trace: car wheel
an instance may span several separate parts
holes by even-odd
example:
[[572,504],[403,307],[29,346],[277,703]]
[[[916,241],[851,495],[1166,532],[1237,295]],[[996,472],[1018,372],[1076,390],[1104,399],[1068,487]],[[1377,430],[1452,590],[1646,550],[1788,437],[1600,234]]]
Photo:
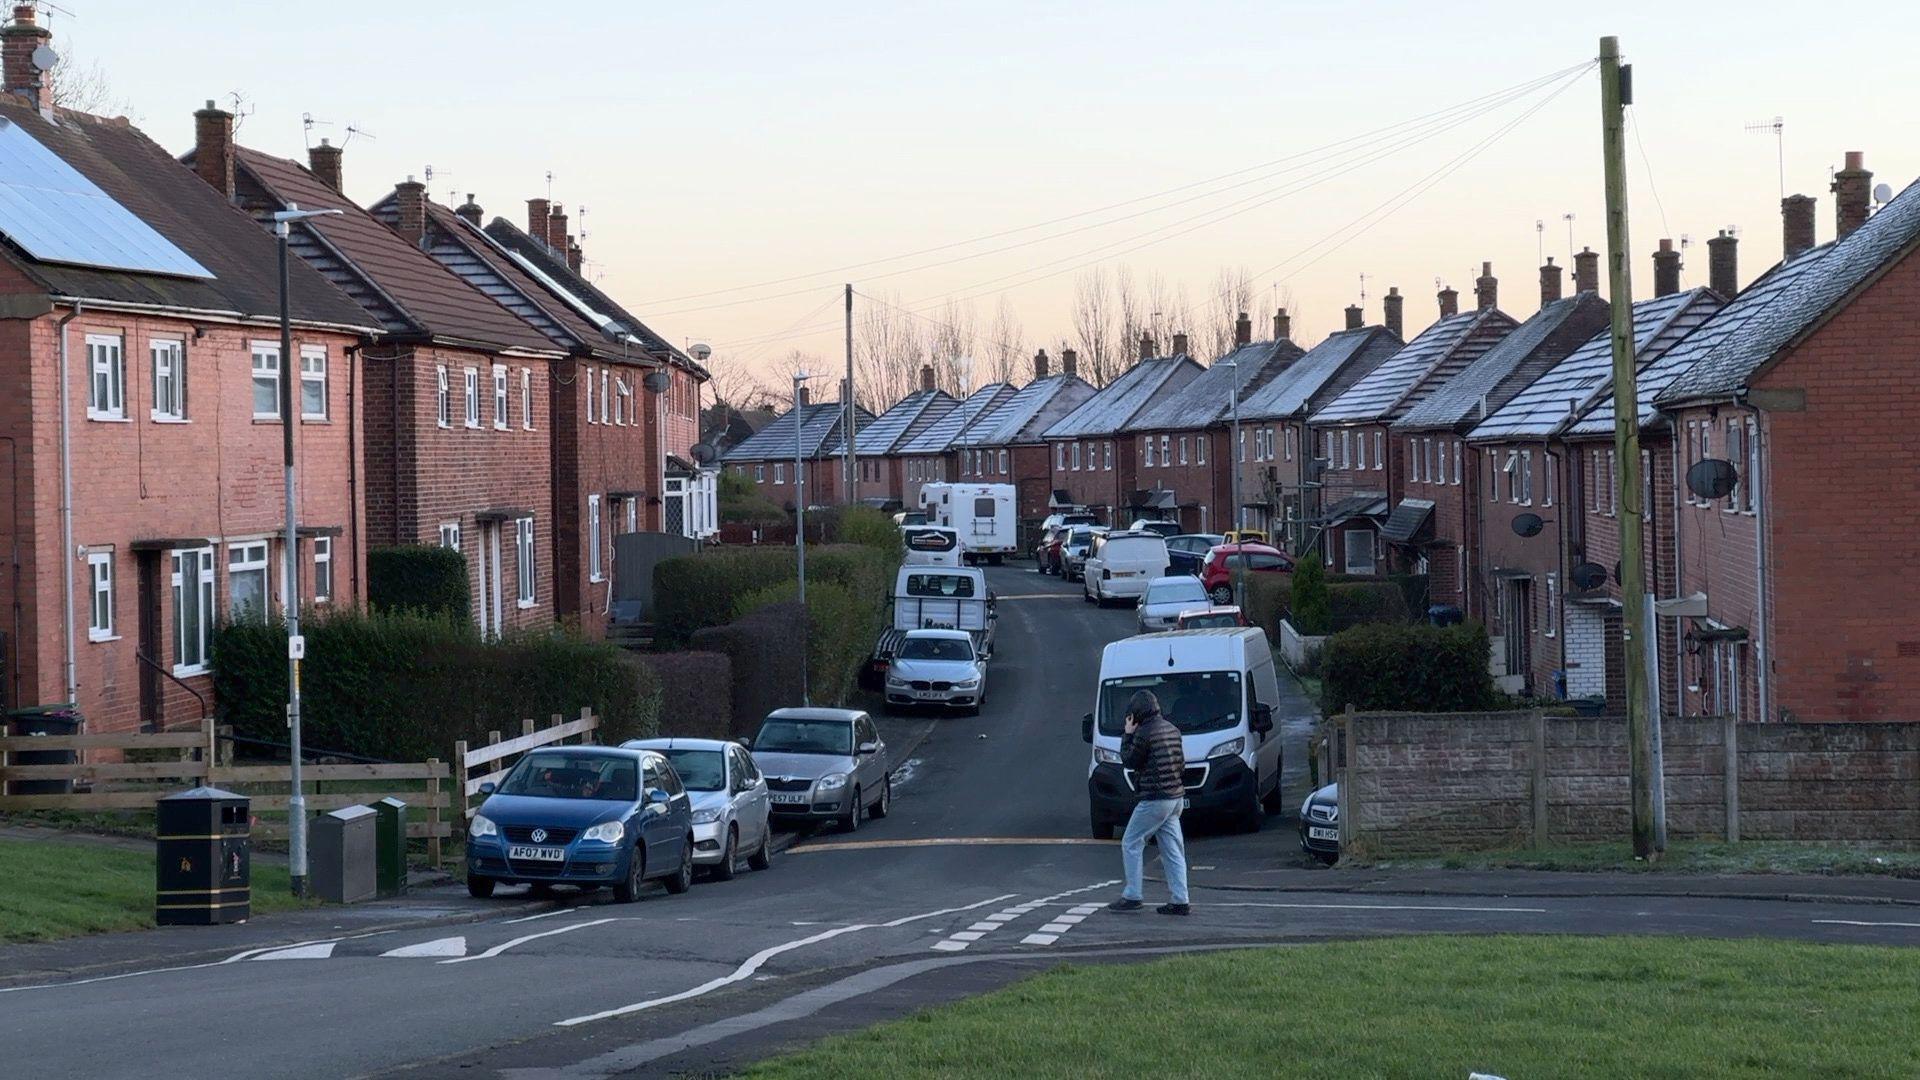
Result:
[[759,848],[748,857],[748,867],[755,871],[763,871],[771,868],[773,857],[773,852],[771,846],[771,827],[765,831]]
[[857,787],[853,793],[850,811],[839,820],[843,831],[849,833],[857,832],[862,815],[863,808],[862,801],[862,794]]
[[643,885],[645,867],[643,853],[637,840],[630,857],[628,871],[624,879],[613,887],[613,898],[615,902],[624,904],[636,902],[640,897]]
[[1215,604],[1223,606],[1231,603],[1233,594],[1230,587],[1224,584],[1215,587],[1209,591],[1209,596]]
[[1083,601],[1090,604],[1095,602],[1094,598],[1091,592],[1083,588]]
[[690,834],[683,840],[683,851],[679,868],[674,875],[667,878],[664,883],[669,894],[683,894],[691,888],[693,881],[693,839]]
[[890,776],[884,781],[882,795],[869,810],[869,815],[871,819],[877,820],[886,818],[890,812],[891,796],[891,780]]
[[711,871],[712,879],[718,881],[730,881],[736,876],[738,835],[737,827],[729,826],[724,849],[721,860]]
[[1268,815],[1278,815],[1284,812],[1286,806],[1281,785],[1277,779],[1272,791],[1262,798],[1262,807]]
[[1091,837],[1096,840],[1113,840],[1116,829],[1116,825],[1095,815],[1091,820]]
[[1247,802],[1236,816],[1236,824],[1239,830],[1246,833],[1254,833],[1260,830],[1264,822],[1266,814],[1262,801],[1258,795],[1256,786],[1249,794]]
[[469,873],[467,880],[467,888],[470,896],[477,899],[487,899],[493,896],[497,883],[495,879],[475,874]]
[[1334,865],[1338,859],[1339,854],[1319,851],[1312,851],[1311,853],[1315,859],[1323,865],[1330,866]]

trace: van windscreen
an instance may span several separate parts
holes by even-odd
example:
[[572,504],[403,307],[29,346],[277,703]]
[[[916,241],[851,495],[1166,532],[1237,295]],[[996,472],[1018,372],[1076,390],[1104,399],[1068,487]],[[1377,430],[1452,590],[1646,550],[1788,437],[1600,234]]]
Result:
[[974,584],[971,578],[963,575],[926,573],[908,575],[906,592],[909,597],[972,598],[974,594]]
[[1126,709],[1133,694],[1141,689],[1151,691],[1159,702],[1163,714],[1184,734],[1195,734],[1234,728],[1240,723],[1243,699],[1240,674],[1229,671],[1214,671],[1138,675],[1105,680],[1101,687],[1098,718],[1100,733],[1114,737],[1123,734]]

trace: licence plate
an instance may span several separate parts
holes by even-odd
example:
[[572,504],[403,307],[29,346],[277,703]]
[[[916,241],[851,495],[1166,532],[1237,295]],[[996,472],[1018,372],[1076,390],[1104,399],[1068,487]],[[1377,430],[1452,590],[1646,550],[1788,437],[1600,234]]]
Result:
[[920,699],[935,700],[944,698],[946,693],[938,691],[916,691],[915,696]]
[[1129,578],[1139,576],[1139,572],[1135,571],[1117,571],[1112,576],[1116,578]]
[[772,793],[770,797],[772,803],[780,805],[802,805],[808,802],[808,796],[804,793]]
[[1339,837],[1339,832],[1337,828],[1309,826],[1308,833],[1310,839],[1338,841]]
[[517,860],[559,862],[565,860],[565,849],[561,847],[523,846],[511,846],[508,851],[509,859]]

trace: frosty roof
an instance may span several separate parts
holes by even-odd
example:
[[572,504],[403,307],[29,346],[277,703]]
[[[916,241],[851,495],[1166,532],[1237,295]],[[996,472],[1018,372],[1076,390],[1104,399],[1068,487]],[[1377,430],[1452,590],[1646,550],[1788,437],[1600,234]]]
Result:
[[998,382],[983,386],[923,430],[896,447],[894,452],[902,454],[942,454],[964,435],[978,434],[979,423],[996,408],[1014,396],[1016,390],[1010,383]]
[[1128,426],[1133,430],[1189,429],[1206,427],[1222,419],[1232,408],[1234,386],[1237,382],[1242,399],[1265,384],[1304,354],[1292,341],[1283,339],[1241,345],[1229,354],[1218,359],[1202,373],[1174,392],[1151,404]]
[[941,389],[916,391],[901,400],[873,421],[859,425],[855,434],[856,453],[862,455],[884,455],[892,452],[919,420],[931,408],[941,407],[941,414],[957,405],[955,399]]
[[969,441],[977,445],[1008,445],[1024,442],[1035,442],[1052,422],[1083,403],[1097,392],[1092,386],[1077,376],[1062,373],[1034,380],[988,414],[980,423],[977,438]]
[[[795,442],[795,409],[784,413],[751,437],[726,453],[724,461],[791,459],[797,453],[806,458],[820,457],[823,445],[836,436],[844,411],[841,402],[802,405],[798,411],[800,418],[799,446]],[[872,422],[871,415],[861,408],[859,421],[863,426]]]
[[1482,407],[1491,412],[1503,406],[1512,396],[1606,325],[1610,306],[1595,293],[1584,291],[1546,304],[1537,313],[1454,376],[1436,387],[1423,401],[1409,409],[1395,426],[1410,428],[1452,428],[1477,417]]
[[1109,435],[1130,426],[1135,416],[1164,393],[1181,387],[1200,375],[1203,369],[1185,354],[1139,361],[1046,431],[1043,438],[1054,439]]
[[1455,314],[1431,325],[1398,353],[1310,418],[1313,423],[1360,422],[1395,419],[1427,396],[1438,385],[1466,367],[1517,326],[1512,317],[1492,308]]
[[1371,326],[1340,331],[1330,335],[1241,402],[1240,410],[1242,419],[1266,419],[1290,416],[1307,406],[1324,388],[1336,384],[1342,371],[1358,358],[1363,364],[1367,353],[1386,353],[1378,359],[1383,360],[1405,348],[1405,343],[1382,326]]

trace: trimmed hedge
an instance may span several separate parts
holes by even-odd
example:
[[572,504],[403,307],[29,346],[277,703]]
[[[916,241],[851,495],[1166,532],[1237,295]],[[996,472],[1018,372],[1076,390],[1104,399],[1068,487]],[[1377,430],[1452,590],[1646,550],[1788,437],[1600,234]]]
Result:
[[[664,560],[655,569],[654,619],[657,639],[666,648],[684,647],[698,630],[726,622],[751,609],[740,604],[742,597],[796,581],[795,551],[785,546],[761,546],[742,548],[719,548]],[[816,581],[838,583],[878,607],[885,603],[900,557],[868,545],[809,545],[807,552],[809,592]]]
[[1412,620],[1402,587],[1391,581],[1340,582],[1328,588],[1331,631],[1336,633],[1356,626],[1378,623],[1407,623]]
[[449,548],[424,545],[375,547],[367,553],[369,606],[378,612],[409,611],[464,620],[470,616],[470,594],[467,564],[462,554]]
[[[544,721],[555,712],[570,717],[588,707],[602,718],[601,741],[609,744],[654,734],[661,690],[653,671],[616,647],[559,632],[519,635],[498,641],[481,641],[471,623],[407,612],[381,614],[341,609],[312,615],[302,625],[308,652],[302,671],[303,735],[311,747],[397,761],[449,758],[455,741],[483,742],[489,730],[517,731],[524,717]],[[223,625],[216,634],[213,659],[218,714],[238,735],[277,742],[286,739],[287,640],[284,625],[245,622]]]
[[717,497],[720,522],[759,525],[789,522],[790,516],[774,500],[758,491],[757,487],[743,475],[723,470],[720,476]]
[[666,736],[725,739],[734,737],[731,731],[733,674],[731,659],[723,652],[685,652],[642,654],[638,658],[652,671],[660,686],[658,735]]
[[805,659],[794,644],[804,632],[806,615],[796,602],[766,606],[738,620],[701,629],[692,635],[692,647],[698,651],[722,653],[728,657],[732,677],[730,738],[751,737],[769,711],[799,703],[801,672]]
[[829,535],[835,543],[863,546],[892,557],[896,563],[904,556],[904,538],[902,530],[895,525],[890,515],[871,507],[859,506],[839,510],[833,521]]
[[1330,600],[1324,567],[1318,553],[1310,553],[1297,563],[1292,575],[1290,619],[1296,629],[1304,636],[1315,636],[1327,634],[1332,623]]
[[1270,641],[1279,642],[1279,623],[1288,614],[1293,587],[1291,575],[1270,573],[1246,574],[1246,616],[1250,625],[1259,627],[1266,632]]
[[[874,602],[861,600],[857,593],[835,580],[814,580],[810,575],[806,598],[807,624],[807,667],[811,702],[816,706],[844,706],[856,686],[859,670],[871,655],[880,627],[880,607]],[[739,609],[744,619],[759,608],[795,602],[798,583],[789,581],[741,598]]]
[[1497,700],[1489,667],[1489,642],[1484,627],[1475,622],[1442,628],[1421,624],[1382,624],[1354,627],[1329,638],[1322,657],[1323,709],[1330,714],[1352,704],[1357,710],[1442,712],[1492,708]]

